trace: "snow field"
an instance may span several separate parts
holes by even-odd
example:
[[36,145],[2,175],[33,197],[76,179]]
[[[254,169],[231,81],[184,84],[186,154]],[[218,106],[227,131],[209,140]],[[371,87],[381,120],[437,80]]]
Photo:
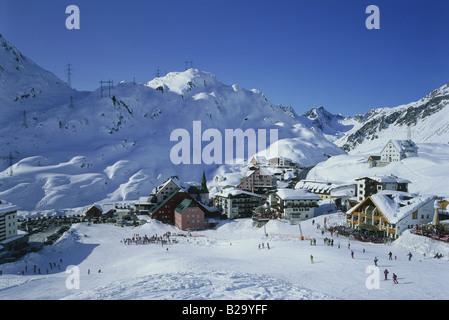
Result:
[[[84,223],[74,225],[55,245],[46,247],[42,251],[28,255],[16,262],[0,266],[4,274],[0,278],[0,299],[69,299],[134,300],[143,299],[176,300],[204,299],[209,300],[233,299],[240,300],[358,299],[446,299],[449,280],[447,276],[449,248],[448,244],[431,242],[427,239],[407,233],[391,245],[363,243],[355,241],[349,242],[347,237],[333,235],[334,247],[324,245],[324,237],[331,237],[329,232],[321,233],[316,224],[323,226],[324,217],[330,218],[328,225],[341,223],[343,217],[333,214],[315,218],[315,225],[309,220],[302,222],[301,227],[304,236],[316,239],[316,246],[311,246],[309,240],[299,241],[299,227],[282,220],[271,221],[265,226],[268,236],[264,236],[264,228],[255,228],[250,218],[222,222],[217,229],[195,232],[189,237],[175,237],[179,242],[162,246],[157,244],[137,245],[125,245],[119,241],[135,234],[142,236],[162,235],[167,232],[182,233],[174,227],[153,220],[143,226],[131,228],[104,224],[88,226]],[[374,265],[374,256],[379,258],[379,289],[367,289],[366,282],[371,273],[366,273],[367,267]],[[71,273],[64,272],[69,265],[78,266],[80,289],[67,289],[66,282]],[[52,269],[47,275],[48,262],[63,259],[60,270]],[[397,274],[400,285],[393,285],[391,278],[393,272]],[[32,273],[34,263],[41,268],[41,275]],[[389,280],[383,280],[385,267],[390,271]],[[444,257],[438,260],[433,258],[435,252],[443,253]],[[26,265],[29,269],[25,275],[17,275]],[[398,260],[388,260],[389,250]],[[354,252],[354,259],[351,259],[348,243]],[[410,250],[414,254],[410,262],[407,256]],[[260,243],[265,243],[264,249],[257,249]],[[310,255],[314,256],[314,263],[310,259]],[[270,248],[265,247],[268,241]]]

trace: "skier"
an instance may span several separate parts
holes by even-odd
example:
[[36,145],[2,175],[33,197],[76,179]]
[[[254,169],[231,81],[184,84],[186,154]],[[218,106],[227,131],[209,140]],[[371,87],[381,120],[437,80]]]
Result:
[[351,256],[353,260],[354,258],[354,253],[351,249]]
[[409,257],[409,261],[410,261],[413,255],[412,255],[410,251],[408,255]]
[[390,251],[388,255],[389,255],[389,260],[392,260],[392,252]]
[[388,271],[387,269],[384,270],[385,280],[387,280],[387,276],[389,272]]
[[311,263],[313,263],[313,255],[310,256]]
[[398,284],[397,277],[397,276],[394,272],[393,275],[393,280],[394,284]]
[[376,256],[374,259],[375,266],[377,266],[378,259]]
[[267,243],[267,248],[269,251],[270,248],[269,243]]

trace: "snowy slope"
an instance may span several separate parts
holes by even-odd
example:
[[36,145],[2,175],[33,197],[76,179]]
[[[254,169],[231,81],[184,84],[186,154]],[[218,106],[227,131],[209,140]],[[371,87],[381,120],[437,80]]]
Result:
[[[348,155],[341,155],[332,157],[326,161],[320,163],[316,166],[308,173],[307,180],[328,181],[342,181],[353,183],[355,179],[367,176],[376,176],[393,175],[412,181],[409,185],[409,192],[431,194],[447,197],[449,196],[449,188],[447,188],[447,174],[449,171],[449,145],[441,144],[432,144],[418,143],[419,150],[418,157],[406,158],[399,162],[391,163],[384,167],[378,167],[370,168],[367,160],[372,153]],[[381,150],[372,150],[379,152]]]
[[[249,300],[369,299],[400,300],[446,299],[449,277],[443,276],[447,271],[449,249],[448,244],[423,238],[407,232],[391,245],[350,242],[344,237],[332,236],[327,232],[322,235],[315,223],[323,224],[326,216],[328,225],[337,225],[343,223],[344,218],[335,214],[316,217],[314,226],[311,219],[303,222],[301,228],[304,236],[316,239],[317,246],[311,246],[309,240],[299,241],[299,228],[284,221],[270,221],[266,227],[268,238],[264,234],[264,229],[254,227],[250,219],[222,222],[217,229],[198,232],[189,237],[171,237],[179,242],[163,246],[155,244],[141,245],[124,245],[120,240],[138,235],[143,236],[161,235],[168,231],[178,233],[176,228],[153,221],[139,227],[117,227],[110,225],[96,225],[88,226],[84,223],[75,225],[54,245],[28,255],[16,262],[2,265],[3,274],[0,278],[0,299],[40,299],[105,300],[134,299],[179,300]],[[374,257],[379,258],[379,289],[368,289],[366,284],[373,271],[367,273],[368,267],[372,267]],[[66,284],[72,274],[64,272],[68,266],[76,266],[79,271],[79,289],[68,289]],[[324,245],[324,237],[334,238],[334,246]],[[394,285],[390,279],[394,271],[398,276],[399,285]],[[386,267],[390,272],[387,281],[383,280],[383,272]],[[387,256],[390,250],[397,259],[389,261]],[[40,275],[32,271],[34,264],[42,271]],[[49,269],[49,262],[55,262],[59,267]],[[437,253],[443,253],[443,259],[432,258]],[[406,256],[410,251],[414,255],[410,262]],[[265,243],[264,249],[257,249],[260,243]],[[26,266],[27,271],[22,275],[18,275]],[[350,255],[350,250],[354,250],[354,260]],[[314,263],[310,259],[311,254],[314,258]]]
[[[25,210],[40,209],[58,209],[80,207],[105,199],[116,200],[135,200],[148,193],[171,175],[178,175],[182,181],[200,181],[203,168],[210,180],[215,170],[219,170],[221,163],[208,165],[174,164],[169,154],[177,142],[169,140],[171,133],[177,129],[186,129],[193,141],[193,121],[200,121],[202,132],[209,128],[218,129],[223,137],[226,129],[278,130],[279,154],[297,161],[301,165],[310,166],[326,159],[326,155],[336,155],[345,153],[319,133],[315,133],[300,123],[299,118],[291,109],[273,104],[258,90],[247,90],[237,85],[225,85],[213,74],[193,69],[182,72],[173,72],[144,84],[120,82],[109,94],[109,88],[99,88],[93,92],[76,92],[49,72],[38,67],[3,39],[4,46],[0,50],[0,63],[3,67],[1,91],[7,99],[0,103],[1,110],[8,111],[4,126],[0,126],[0,198],[17,204]],[[30,86],[39,94],[15,101],[15,96]],[[10,167],[9,155],[13,156],[14,165]],[[203,141],[202,148],[208,144]]]
[[0,120],[2,127],[9,124],[17,118],[18,124],[22,123],[24,111],[31,112],[37,110],[44,111],[47,109],[58,105],[70,103],[70,97],[76,98],[80,98],[86,95],[86,92],[78,92],[70,87],[52,73],[40,67],[35,63],[24,55],[4,38],[0,35],[0,109],[2,113]]

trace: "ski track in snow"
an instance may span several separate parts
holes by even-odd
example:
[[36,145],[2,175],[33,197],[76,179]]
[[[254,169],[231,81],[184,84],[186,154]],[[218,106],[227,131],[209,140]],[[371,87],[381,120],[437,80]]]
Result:
[[201,273],[184,272],[152,275],[134,279],[127,282],[126,287],[120,282],[116,282],[88,291],[65,297],[65,299],[100,299],[104,300],[111,299],[148,299],[199,300],[205,299],[220,300],[240,299],[245,300],[284,299],[300,300],[313,299],[332,299],[329,295],[321,294],[287,283],[277,278],[261,275],[220,271]]

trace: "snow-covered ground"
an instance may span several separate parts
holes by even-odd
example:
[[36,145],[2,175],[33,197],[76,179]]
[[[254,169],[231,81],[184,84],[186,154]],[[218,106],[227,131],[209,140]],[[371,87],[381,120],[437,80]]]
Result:
[[[333,156],[326,161],[321,162],[312,169],[307,176],[307,180],[326,181],[340,181],[354,183],[356,179],[368,176],[375,176],[394,175],[411,181],[409,188],[409,192],[432,194],[445,197],[449,197],[449,188],[447,188],[447,172],[449,172],[449,145],[445,144],[429,143],[418,144],[419,148],[418,157],[411,157],[395,163],[391,163],[384,167],[378,167],[370,168],[367,160],[372,153]],[[371,151],[380,153],[381,149]]]
[[[143,236],[161,235],[167,232],[182,233],[174,227],[152,220],[139,227],[118,227],[107,224],[76,224],[56,243],[36,253],[29,254],[18,261],[0,266],[3,274],[0,278],[0,299],[102,299],[204,300],[234,300],[362,299],[446,299],[449,285],[449,244],[417,236],[407,232],[390,245],[349,241],[347,237],[333,235],[334,246],[324,245],[324,238],[331,238],[330,233],[317,229],[317,222],[322,226],[326,217],[329,225],[344,223],[344,217],[334,214],[319,216],[301,223],[302,236],[316,238],[316,246],[312,246],[309,240],[300,240],[300,227],[283,220],[270,221],[266,226],[267,237],[263,228],[254,227],[251,219],[243,219],[221,222],[217,229],[192,233],[191,237],[171,236],[179,241],[162,246],[157,244],[125,245],[120,240],[138,235]],[[369,289],[366,283],[375,284],[373,271],[367,273],[374,264],[375,256],[379,259],[379,288]],[[79,289],[69,287],[74,284],[74,270],[79,270]],[[399,285],[392,284],[391,275],[397,273]],[[40,268],[41,274],[33,273],[33,264]],[[385,267],[390,272],[385,282],[383,273]],[[397,259],[389,260],[387,254],[391,251]],[[444,258],[434,259],[434,253],[442,253]],[[67,266],[76,266],[70,273],[65,273]],[[410,262],[407,256],[410,251],[413,255]],[[261,242],[265,244],[263,249],[257,248]],[[57,265],[50,270],[49,262]],[[354,260],[350,254],[350,250],[354,250]],[[23,276],[18,274],[27,268]],[[314,257],[312,264],[310,254]]]

